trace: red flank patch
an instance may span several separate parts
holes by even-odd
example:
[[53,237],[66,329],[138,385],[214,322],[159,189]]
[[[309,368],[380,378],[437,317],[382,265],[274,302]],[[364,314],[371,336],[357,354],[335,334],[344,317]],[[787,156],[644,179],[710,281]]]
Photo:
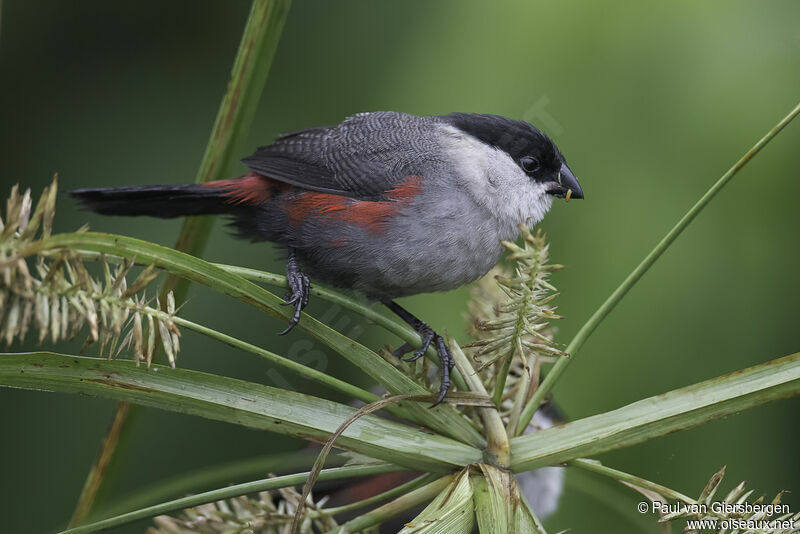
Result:
[[275,181],[256,173],[248,173],[238,178],[208,182],[204,186],[219,188],[225,190],[222,194],[228,198],[227,202],[234,204],[258,204],[266,202],[271,199],[274,194],[280,191],[285,190],[288,186],[280,182]]
[[302,225],[307,218],[312,216],[333,218],[363,227],[372,233],[379,234],[385,232],[389,219],[421,192],[421,176],[409,175],[399,184],[384,193],[388,200],[374,201],[354,200],[343,196],[325,193],[304,192],[289,202],[288,211],[290,223],[294,226]]

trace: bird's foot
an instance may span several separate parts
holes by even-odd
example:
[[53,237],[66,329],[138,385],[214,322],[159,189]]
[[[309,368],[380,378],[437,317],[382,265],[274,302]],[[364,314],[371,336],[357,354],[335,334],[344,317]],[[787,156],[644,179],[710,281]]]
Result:
[[404,344],[393,352],[394,356],[402,359],[407,362],[414,362],[423,356],[437,335],[431,327],[421,321],[417,328],[415,329],[420,336],[422,341],[420,348],[413,352],[413,355],[407,358],[403,358],[404,355],[412,351],[413,347],[407,343]]
[[[441,381],[438,398],[431,407],[435,407],[443,401],[449,389],[451,382],[450,375],[455,363],[449,348],[443,337],[434,331],[430,326],[418,319],[409,312],[392,301],[388,301],[384,303],[412,327],[420,335],[422,342],[420,348],[413,352],[412,356],[403,359],[407,362],[412,362],[422,357],[432,343],[435,348],[440,360]],[[393,352],[394,356],[401,358],[414,349],[410,344],[406,343]]]
[[294,253],[290,253],[287,263],[287,267],[286,276],[289,289],[284,297],[284,304],[294,306],[294,312],[287,327],[278,335],[284,335],[290,332],[299,322],[302,310],[308,305],[310,290],[310,279],[300,269],[295,258]]

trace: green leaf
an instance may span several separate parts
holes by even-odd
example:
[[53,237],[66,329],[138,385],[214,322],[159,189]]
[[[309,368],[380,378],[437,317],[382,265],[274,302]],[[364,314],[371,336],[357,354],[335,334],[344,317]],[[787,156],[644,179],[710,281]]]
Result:
[[633,445],[677,431],[682,430],[768,402],[797,395],[800,391],[800,352],[785,357],[633,403],[615,410],[512,439],[512,471],[518,472],[561,463],[581,457],[593,456],[603,452]]
[[416,509],[422,505],[429,502],[450,487],[456,475],[450,474],[433,481],[424,486],[410,491],[392,501],[359,516],[334,529],[325,534],[345,534],[361,532],[381,524],[410,510]]
[[468,470],[464,469],[449,486],[443,491],[416,517],[403,528],[398,534],[471,534],[474,525],[473,496],[472,487],[469,482]]
[[[114,361],[41,352],[0,356],[0,385],[60,392],[89,394],[218,420],[321,442],[326,441],[342,422],[351,416],[356,410],[348,406],[311,396],[229,378],[189,370],[164,367],[147,370],[126,361]],[[481,458],[481,451],[451,439],[426,433],[404,425],[373,416],[365,416],[354,422],[337,441],[339,447],[417,470],[443,471],[477,461]]]
[[[126,493],[122,498],[102,507],[97,507],[92,515],[99,517],[106,517],[123,513],[128,510],[133,510],[169,499],[217,487],[221,487],[250,478],[262,476],[266,473],[283,473],[310,468],[317,456],[316,451],[310,449],[270,454],[201,467],[195,470],[167,477],[161,477],[148,485]],[[327,461],[328,467],[339,467],[347,462],[348,456],[344,454],[330,456]]]
[[[30,254],[64,247],[102,252],[129,258],[135,258],[137,262],[152,264],[167,271],[224,293],[277,317],[287,320],[293,311],[283,305],[283,300],[265,289],[235,274],[226,271],[206,261],[172,249],[129,237],[100,233],[84,232],[57,235],[34,243],[26,253]],[[402,373],[374,352],[304,313],[298,327],[311,335],[355,364],[375,380],[385,385],[390,392],[397,394],[420,395],[430,394],[427,390]],[[485,440],[454,407],[444,404],[431,409],[427,403],[407,402],[406,406],[416,422],[423,424],[443,434],[480,448],[485,447]]]
[[482,475],[474,475],[470,477],[470,482],[473,488],[476,515],[480,534],[546,534],[538,525],[538,521],[531,513],[522,496],[518,483],[511,473],[486,464],[480,464]]
[[700,213],[724,186],[781,131],[800,114],[800,104],[797,104],[785,117],[774,126],[725,173],[717,180],[633,270],[593,314],[575,335],[565,350],[571,357],[558,359],[527,404],[518,423],[517,434],[522,433],[530,422],[534,414],[558,379],[575,358],[579,350],[588,338],[632,288]]
[[[86,534],[124,525],[140,520],[204,504],[247,494],[294,486],[303,483],[309,473],[300,473],[261,480],[227,487],[174,500],[116,516],[89,524],[65,530],[59,534]],[[320,474],[319,480],[336,480],[354,477],[368,476],[397,471],[402,469],[389,464],[373,464],[369,465],[348,466],[323,470]]]

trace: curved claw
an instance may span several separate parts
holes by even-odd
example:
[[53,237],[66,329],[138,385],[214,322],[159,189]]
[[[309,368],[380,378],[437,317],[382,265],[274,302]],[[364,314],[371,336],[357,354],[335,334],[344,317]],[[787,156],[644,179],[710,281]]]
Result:
[[414,352],[413,355],[407,358],[402,358],[402,356],[409,352],[414,348],[409,343],[405,343],[393,352],[394,356],[402,359],[406,362],[413,362],[423,357],[425,353],[437,335],[435,333],[431,328],[426,325],[420,327],[418,332],[422,339],[422,343],[419,349]]
[[419,359],[423,356],[424,356],[424,351],[415,351],[413,355],[407,358],[403,358],[403,361],[411,363]]
[[285,335],[289,333],[299,322],[301,315],[302,310],[302,306],[298,305],[295,307],[295,311],[290,319],[287,327],[277,335]]
[[279,335],[283,335],[287,334],[299,323],[301,315],[303,308],[303,302],[301,299],[293,298],[283,304],[287,305],[291,304],[295,304],[295,310],[292,316],[289,321],[287,328],[280,332]]
[[440,389],[440,391],[436,401],[428,408],[432,409],[436,407],[443,402],[444,399],[447,393],[447,389]]
[[294,295],[294,297],[284,299],[284,302],[280,303],[283,306],[295,305],[298,301],[298,297]]
[[423,357],[428,348],[434,339],[435,339],[436,335],[431,328],[421,334],[423,336],[421,345],[419,349],[415,351],[413,355],[409,358],[405,358],[404,361],[409,362],[413,362]]
[[278,335],[282,336],[287,334],[293,330],[295,326],[299,323],[299,320],[295,321],[293,317],[291,321],[290,319],[288,326],[285,329],[278,333]]
[[392,355],[397,358],[401,358],[407,353],[413,350],[413,346],[408,343],[404,343],[403,345],[392,351]]

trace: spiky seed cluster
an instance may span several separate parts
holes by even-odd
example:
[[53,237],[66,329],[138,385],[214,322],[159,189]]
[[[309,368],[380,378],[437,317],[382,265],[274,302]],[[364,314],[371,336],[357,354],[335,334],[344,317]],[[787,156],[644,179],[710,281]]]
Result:
[[[79,257],[72,251],[64,250],[49,258],[37,253],[36,240],[40,230],[42,239],[50,237],[55,210],[57,184],[55,180],[44,192],[33,214],[30,190],[21,195],[15,185],[8,200],[5,219],[0,215],[0,335],[8,345],[15,339],[24,340],[32,325],[38,329],[40,343],[47,339],[53,342],[72,339],[88,324],[89,333],[84,347],[99,342],[101,353],[116,357],[122,350],[132,346],[137,364],[142,360],[150,365],[158,337],[172,366],[179,348],[179,332],[174,322],[175,306],[173,295],[169,294],[166,311],[148,306],[142,292],[157,275],[152,268],[145,269],[129,287],[125,278],[133,265],[133,261],[126,261],[112,269],[105,258],[101,256],[104,278],[102,282],[92,277]],[[33,275],[29,268],[29,260],[35,265]]]
[[[769,513],[770,508],[762,507],[759,511],[745,512],[734,511],[719,513],[714,511],[711,506],[714,497],[723,479],[725,471],[724,467],[713,476],[703,490],[696,502],[704,504],[708,507],[708,514],[704,514],[698,519],[716,519],[720,521],[728,519],[734,519],[751,521],[755,524],[760,524],[764,521],[776,522],[788,522],[796,525],[800,520],[800,513],[786,513],[779,515]],[[743,480],[725,496],[723,503],[743,505],[752,494],[753,490],[745,490],[745,483]],[[754,534],[780,534],[787,533],[793,528],[788,530],[781,526],[777,526],[773,528],[755,528],[742,531]],[[781,504],[781,498],[784,492],[780,492],[768,503],[774,507]],[[669,521],[680,516],[680,514],[668,514],[661,518],[661,521]],[[765,494],[749,504],[755,505],[765,504]],[[699,530],[684,530],[688,534],[699,534]],[[721,529],[718,534],[725,534],[731,531],[727,529]]]
[[[661,516],[659,522],[668,522],[681,519],[716,520],[718,524],[726,520],[747,521],[754,527],[742,529],[720,529],[717,534],[732,534],[738,532],[745,534],[787,534],[795,532],[794,528],[785,528],[785,523],[797,525],[800,520],[800,512],[778,514],[773,511],[789,507],[781,504],[782,492],[778,493],[769,503],[765,503],[765,494],[750,503],[748,498],[753,494],[753,490],[745,490],[745,481],[737,485],[721,500],[714,498],[725,475],[725,466],[714,474],[695,501],[683,498],[685,505],[705,505],[706,513],[698,513],[687,507]],[[652,500],[658,499],[665,504],[667,499],[655,492],[632,486]],[[687,528],[683,530],[684,534],[700,534],[701,531]],[[751,506],[752,512],[741,511],[748,502]],[[762,506],[756,505],[772,505],[772,507]],[[712,508],[714,502],[719,503]]]
[[491,273],[493,277],[486,277],[473,288],[470,310],[473,317],[471,332],[477,340],[467,346],[473,349],[472,354],[480,370],[488,369],[492,364],[516,358],[519,364],[523,363],[527,354],[541,356],[565,354],[556,348],[548,328],[551,320],[562,318],[554,313],[553,299],[558,295],[556,288],[548,282],[549,275],[564,266],[548,263],[549,247],[541,230],[534,235],[527,227],[521,225],[522,247],[510,242],[502,243],[510,252],[508,258],[516,263],[513,274],[509,275],[503,267],[496,267]]
[[5,262],[10,254],[19,249],[21,245],[28,244],[36,237],[37,233],[41,228],[41,237],[45,238],[51,236],[57,193],[57,180],[55,177],[52,184],[44,189],[36,208],[31,215],[32,201],[30,189],[26,190],[24,194],[20,195],[18,185],[14,185],[6,204],[6,214],[5,221],[0,215],[0,262]]
[[[262,492],[252,497],[239,497],[225,501],[219,501],[184,510],[179,518],[167,516],[157,516],[154,521],[156,526],[148,529],[146,534],[186,534],[190,533],[213,534],[223,533],[228,534],[284,534],[288,531],[301,496],[293,487],[269,492]],[[332,517],[320,512],[326,498],[317,503],[307,502],[306,507],[307,512],[298,530],[302,534],[310,534],[318,532],[326,532],[339,526]]]

